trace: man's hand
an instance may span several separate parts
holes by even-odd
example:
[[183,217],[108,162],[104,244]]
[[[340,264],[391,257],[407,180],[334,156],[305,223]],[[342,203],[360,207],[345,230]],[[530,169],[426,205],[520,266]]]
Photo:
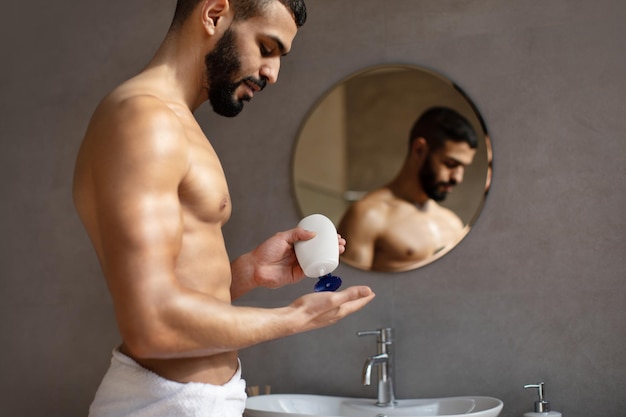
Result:
[[[289,230],[277,233],[268,239],[250,253],[241,256],[232,263],[233,281],[231,288],[231,294],[234,299],[242,295],[246,292],[258,286],[269,288],[278,288],[288,284],[293,284],[303,279],[305,275],[297,260],[294,249],[294,242],[312,239],[316,234],[301,228],[294,228]],[[345,251],[345,240],[338,234],[338,249],[340,254]]]
[[297,333],[307,331],[331,325],[349,315],[361,309],[376,296],[368,286],[353,286],[337,292],[323,292],[307,294],[294,301],[289,307],[294,309],[303,315],[303,321],[298,328]]

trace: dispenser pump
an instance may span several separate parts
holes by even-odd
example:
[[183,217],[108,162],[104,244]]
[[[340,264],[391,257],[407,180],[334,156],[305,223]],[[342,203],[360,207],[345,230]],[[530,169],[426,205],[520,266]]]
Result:
[[545,392],[544,387],[544,382],[539,382],[535,384],[529,384],[524,386],[525,389],[536,388],[538,393],[538,399],[535,403],[535,412],[541,413],[550,412],[550,402],[545,400],[544,396]]
[[524,414],[524,417],[535,417],[544,416],[557,417],[561,417],[561,413],[555,411],[551,411],[550,402],[545,399],[545,386],[544,382],[539,382],[535,384],[529,384],[524,386],[525,389],[533,388],[537,389],[538,399],[534,404],[534,412],[529,412]]

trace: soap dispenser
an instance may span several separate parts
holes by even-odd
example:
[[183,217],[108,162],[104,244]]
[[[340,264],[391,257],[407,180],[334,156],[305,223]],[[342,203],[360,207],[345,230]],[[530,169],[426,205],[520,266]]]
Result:
[[550,402],[545,399],[544,382],[539,382],[535,384],[529,384],[524,386],[525,389],[536,388],[538,393],[538,401],[535,402],[534,412],[530,412],[524,413],[524,417],[560,417],[563,415],[559,412],[553,411],[550,410]]

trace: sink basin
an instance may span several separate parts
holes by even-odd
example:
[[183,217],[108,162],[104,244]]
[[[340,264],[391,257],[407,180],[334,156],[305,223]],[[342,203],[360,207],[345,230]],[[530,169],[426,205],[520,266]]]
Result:
[[321,417],[370,417],[385,416],[390,417],[401,416],[405,417],[448,416],[494,417],[498,416],[503,406],[502,401],[496,398],[475,396],[438,398],[434,399],[407,399],[397,400],[396,407],[380,407],[375,404],[376,400],[370,399],[300,394],[272,394],[249,397],[247,401],[244,417],[308,417],[312,416]]

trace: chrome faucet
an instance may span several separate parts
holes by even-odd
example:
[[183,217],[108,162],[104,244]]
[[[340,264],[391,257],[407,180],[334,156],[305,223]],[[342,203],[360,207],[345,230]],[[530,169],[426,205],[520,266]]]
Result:
[[378,365],[378,392],[376,405],[382,407],[392,407],[396,405],[396,401],[394,393],[394,385],[393,381],[394,377],[393,366],[393,328],[383,328],[375,330],[357,332],[357,336],[365,336],[372,335],[377,336],[377,354],[368,358],[365,363],[362,374],[362,381],[363,385],[370,385],[372,368],[374,365]]

